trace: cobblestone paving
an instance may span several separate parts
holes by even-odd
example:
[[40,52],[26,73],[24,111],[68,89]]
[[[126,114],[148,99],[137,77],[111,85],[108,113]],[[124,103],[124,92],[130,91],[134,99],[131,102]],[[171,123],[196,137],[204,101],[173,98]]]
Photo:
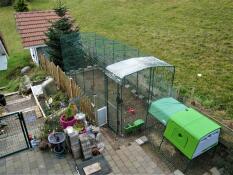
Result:
[[[0,174],[5,174],[18,175],[22,174],[27,175],[31,174],[36,175],[38,174],[43,175],[51,175],[55,174],[58,175],[77,175],[74,162],[69,154],[67,154],[65,159],[57,159],[52,152],[44,152],[32,150],[32,151],[28,150],[28,151],[21,152],[13,155],[6,158],[0,159]],[[112,169],[111,175],[133,175],[140,174],[147,175],[151,174],[155,175],[159,175],[166,174],[158,167],[156,163],[152,161],[150,157],[143,151],[143,149],[134,142],[128,146],[120,146],[120,149],[114,150],[110,143],[108,139],[105,138],[104,141],[106,148],[104,152],[104,156],[109,163]]]
[[161,169],[157,166],[157,164],[153,162],[150,158],[142,149],[142,148],[135,143],[130,144],[132,145],[126,146],[121,146],[119,150],[113,150],[111,146],[109,146],[106,142],[106,150],[104,154],[105,157],[108,161],[113,171],[111,174],[128,174],[126,175],[133,174],[152,174],[160,175],[164,174]]

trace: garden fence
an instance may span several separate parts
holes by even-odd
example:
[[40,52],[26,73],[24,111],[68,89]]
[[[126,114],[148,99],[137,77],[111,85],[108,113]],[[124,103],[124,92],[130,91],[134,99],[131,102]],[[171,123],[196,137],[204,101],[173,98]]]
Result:
[[81,94],[83,94],[81,89],[72,78],[70,78],[63,72],[61,68],[48,60],[42,55],[40,55],[40,64],[43,69],[53,77],[56,83],[59,88],[66,92],[70,99],[71,98],[80,97],[80,110],[85,113],[90,121],[95,122],[94,107],[93,109],[92,104],[90,100],[87,96],[83,95]]

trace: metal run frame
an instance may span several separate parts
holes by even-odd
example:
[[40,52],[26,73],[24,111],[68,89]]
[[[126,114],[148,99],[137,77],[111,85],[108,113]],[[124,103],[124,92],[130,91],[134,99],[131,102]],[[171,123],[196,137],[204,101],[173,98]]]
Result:
[[[120,102],[119,104],[117,99],[121,99],[119,100],[122,101],[122,89],[125,84],[125,82],[126,78],[130,76],[132,74],[130,74],[126,76],[122,79],[118,77],[112,73],[107,70],[105,70],[107,76],[113,80],[117,83],[117,98],[116,96],[117,105],[117,128],[116,133],[120,135],[124,134],[123,133],[122,122],[123,121],[122,116],[122,105]],[[155,81],[154,83],[155,79],[156,76],[155,71],[157,67],[156,66],[154,67],[150,67],[149,70],[149,82],[148,86],[149,88],[146,101],[147,103],[147,110],[146,108],[147,113],[146,117],[145,128],[147,128],[148,116],[149,113],[148,112],[151,101],[152,103],[153,97],[153,92]],[[159,68],[166,68],[171,69],[172,74],[171,87],[172,89],[173,85],[175,72],[175,67],[171,65],[167,65],[169,66],[159,66]],[[141,71],[143,71],[144,70],[140,70],[139,72],[133,72],[137,74],[136,76],[137,78],[135,85],[136,83],[136,94],[138,91],[138,81],[139,81],[138,77],[138,73]],[[108,96],[106,96],[106,104],[108,110]],[[168,96],[171,96],[171,94],[168,94]],[[108,89],[108,87],[107,87],[104,88]],[[120,115],[119,113],[120,110]],[[108,84],[106,85],[108,86]],[[107,93],[108,95],[108,92]]]
[[[96,68],[104,72],[105,74],[103,83],[105,88],[104,95],[105,100],[105,104],[108,107],[109,94],[108,89],[109,84],[108,77],[114,80],[117,84],[116,90],[118,100],[124,98],[122,92],[122,88],[127,80],[128,76],[123,79],[123,84],[116,80],[115,75],[108,71],[106,67],[112,64],[128,59],[138,57],[147,57],[148,55],[141,52],[139,49],[131,47],[123,43],[109,39],[91,32],[79,33],[75,35],[66,35],[62,36],[61,40],[62,46],[62,54],[64,58],[66,58],[65,62],[68,62],[72,60],[72,64],[64,64],[71,67],[64,68],[69,72],[72,78],[72,72],[75,72],[75,74],[82,74],[83,88],[85,94],[86,90],[85,75],[85,70],[89,67]],[[170,86],[172,89],[173,85],[175,71],[175,67],[168,64],[170,66],[162,66],[149,68],[149,74],[146,78],[147,86],[148,88],[146,93],[147,110],[151,101],[155,97],[153,92],[157,83],[158,83],[157,79],[156,69],[160,68],[170,70],[170,75],[171,77],[169,81],[171,82]],[[122,133],[122,125],[120,129],[119,127],[120,123],[122,124],[122,104],[116,104],[117,112],[117,133]],[[139,81],[139,76],[140,72],[136,72],[136,80],[134,84],[138,93],[140,88]],[[98,93],[95,89],[88,94],[92,99],[91,95]],[[95,84],[95,73],[93,70],[92,84]],[[147,124],[147,117],[146,122]]]

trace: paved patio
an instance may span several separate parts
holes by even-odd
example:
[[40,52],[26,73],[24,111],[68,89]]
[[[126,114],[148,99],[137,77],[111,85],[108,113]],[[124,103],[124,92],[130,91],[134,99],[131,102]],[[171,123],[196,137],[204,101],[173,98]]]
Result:
[[[38,174],[43,175],[49,174],[50,175],[54,174],[59,175],[77,175],[77,172],[75,170],[75,164],[70,154],[66,154],[66,158],[62,159],[57,159],[52,152],[42,152],[38,150],[27,150],[2,159],[0,159],[0,174],[5,174],[18,175],[22,174],[27,175],[31,174],[36,175]],[[105,136],[104,141],[106,148],[104,154],[105,159],[107,160],[111,167],[113,171],[109,174],[120,174],[124,175],[137,174],[148,174],[159,175],[166,174],[157,165],[144,151],[141,147],[134,142],[127,146],[124,145],[119,147],[117,150],[111,146],[111,141],[109,136]],[[77,160],[77,163],[81,161],[82,160]]]
[[[103,154],[105,158],[108,162],[111,167],[112,171],[110,174],[126,175],[135,174],[155,175],[170,174],[169,169],[161,165],[160,159],[154,159],[154,156],[152,156],[143,150],[143,148],[138,145],[134,142],[135,138],[126,138],[118,137],[107,128],[102,128],[101,131],[103,135],[103,141],[105,145],[105,149]],[[51,151],[43,152],[37,149],[33,150],[29,150],[17,153],[12,155],[5,158],[0,159],[0,175],[4,174],[19,175],[23,174],[24,175],[40,175],[54,175],[52,174],[61,175],[77,175],[75,168],[75,163],[70,154],[66,154],[66,157],[63,159],[58,159]],[[27,125],[29,133],[34,135],[39,133],[39,128],[43,122],[42,118],[38,118],[38,114],[34,111],[36,110],[31,108],[35,103],[30,103],[33,99],[29,98],[25,98],[19,97],[15,99],[8,96],[8,101],[11,102],[7,105],[9,112],[30,108],[30,110],[24,111],[24,115],[25,121]],[[76,160],[76,163],[78,163],[83,160]],[[16,136],[23,133],[15,133]],[[21,104],[23,100],[26,104]]]

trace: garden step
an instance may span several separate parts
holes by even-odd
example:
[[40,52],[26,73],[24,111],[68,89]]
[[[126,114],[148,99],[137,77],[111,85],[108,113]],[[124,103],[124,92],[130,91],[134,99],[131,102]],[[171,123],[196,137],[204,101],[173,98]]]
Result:
[[7,101],[7,105],[11,105],[24,102],[26,101],[30,101],[31,99],[31,97],[25,97],[23,98],[22,98],[14,100]]
[[31,95],[30,96],[19,98],[21,99],[12,100],[8,100],[7,103],[6,108],[8,112],[23,111],[21,110],[29,109],[36,106],[36,104],[34,100]]

